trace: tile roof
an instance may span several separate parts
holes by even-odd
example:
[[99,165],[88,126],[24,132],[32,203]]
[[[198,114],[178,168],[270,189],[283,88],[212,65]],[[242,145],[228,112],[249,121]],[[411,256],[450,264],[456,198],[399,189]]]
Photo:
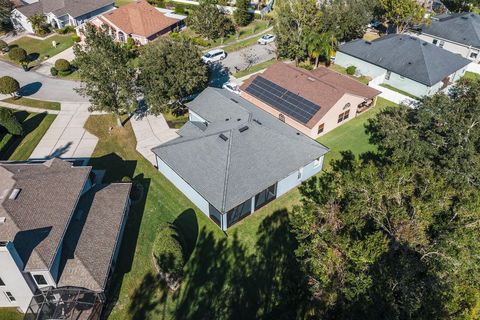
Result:
[[127,34],[133,34],[141,36],[148,37],[153,35],[177,23],[178,20],[168,17],[159,11],[153,6],[143,0],[139,0],[131,3],[109,12],[101,16],[101,19],[105,21],[113,24]]
[[[181,136],[151,150],[219,211],[226,212],[280,180],[325,154],[329,149],[308,137],[237,95],[221,89],[207,88],[194,100],[188,104],[189,109],[208,121],[208,125],[195,122],[187,122],[177,133]],[[248,127],[245,131],[238,130]]]
[[421,32],[427,34],[469,46],[480,48],[480,15],[473,13],[457,13],[453,14],[443,15],[432,19],[431,24],[421,26]]
[[[304,125],[312,129],[334,105],[346,94],[350,94],[362,97],[366,99],[371,99],[380,94],[380,92],[357,81],[322,66],[312,71],[310,71],[281,62],[277,62],[265,70],[263,73],[252,76],[241,85],[241,90],[245,91],[257,77],[261,77],[270,81],[278,85],[283,88],[292,92],[307,100],[316,104],[321,107],[316,114]],[[275,104],[269,106],[276,108]]]
[[405,77],[428,86],[434,85],[470,63],[471,61],[455,54],[419,39],[411,36],[400,34],[394,34],[385,36],[370,42],[360,39],[349,42],[340,46],[338,51],[368,62],[386,69]]
[[113,0],[40,0],[37,2],[32,3],[17,8],[17,10],[27,17],[31,16],[38,13],[49,14],[47,13],[52,13],[58,17],[68,14],[75,18],[97,10],[106,6],[115,4]]
[[[16,248],[25,265],[25,270],[47,269],[51,266],[75,208],[91,169],[90,167],[72,167],[71,163],[57,159],[53,159],[41,164],[26,163],[22,164],[6,163],[0,164],[0,192],[2,196],[0,200],[0,217],[6,217],[6,222],[0,225],[0,241],[13,241]],[[12,189],[20,189],[17,199],[9,199]]]
[[96,186],[84,195],[79,203],[75,216],[66,234],[59,281],[58,286],[76,286],[99,292],[105,289],[115,249],[121,241],[120,237],[121,227],[126,217],[125,213],[131,187],[131,183],[115,183],[107,186]]

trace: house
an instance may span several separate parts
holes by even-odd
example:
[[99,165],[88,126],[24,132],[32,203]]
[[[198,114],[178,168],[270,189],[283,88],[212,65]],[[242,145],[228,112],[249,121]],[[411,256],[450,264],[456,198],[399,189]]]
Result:
[[[82,309],[84,320],[90,312],[98,312],[99,303],[93,311],[85,300],[78,302],[74,301],[70,308],[66,307],[71,298],[55,292],[68,291],[82,292],[83,296],[94,296],[103,301],[103,294],[114,269],[128,213],[131,183],[116,183],[108,185],[95,184],[95,175],[88,166],[76,167],[69,162],[54,158],[45,162],[9,163],[0,163],[0,307],[15,307],[27,314],[32,313],[35,319],[65,319]],[[59,306],[63,305],[62,317],[58,314],[53,314],[56,308],[31,308],[39,302],[34,296],[40,296],[53,290],[48,303],[57,302]]]
[[457,13],[453,14],[446,14],[433,17],[431,23],[427,25],[422,25],[411,30],[411,34],[425,41],[433,44],[439,47],[461,56],[477,63],[480,61],[480,15],[473,13]]
[[48,23],[55,28],[61,28],[67,26],[79,26],[84,22],[96,16],[104,13],[114,8],[114,0],[38,0],[38,1],[15,8],[12,12],[11,17],[12,22],[16,29],[24,30],[30,33],[34,32],[33,28],[29,20],[30,17],[37,14],[45,15]]
[[373,104],[375,98],[380,92],[346,76],[340,74],[324,67],[320,67],[312,71],[308,71],[282,62],[277,62],[262,73],[249,78],[241,87],[241,96],[247,100],[308,136],[314,139],[348,121]]
[[370,83],[388,85],[417,97],[432,95],[454,83],[463,76],[470,61],[467,59],[412,36],[401,34],[392,34],[370,42],[360,39],[349,42],[338,47],[335,63],[343,67],[355,66],[358,74],[368,76],[373,79]]
[[179,137],[152,149],[156,157],[158,170],[192,201],[199,209],[224,230],[268,203],[281,196],[293,188],[322,170],[324,156],[328,149],[322,145],[235,94],[222,89],[207,88],[200,95],[187,105],[189,109],[189,121],[178,131]]
[[[187,17],[174,14],[167,10],[163,10],[155,7],[143,0],[133,2],[104,14],[93,19],[88,22],[99,28],[105,26],[112,37],[119,42],[126,42],[129,37],[133,38],[137,45],[144,45],[162,35],[167,34],[175,29],[183,26],[183,20]],[[82,37],[84,36],[82,32],[83,26],[77,29],[77,33]]]

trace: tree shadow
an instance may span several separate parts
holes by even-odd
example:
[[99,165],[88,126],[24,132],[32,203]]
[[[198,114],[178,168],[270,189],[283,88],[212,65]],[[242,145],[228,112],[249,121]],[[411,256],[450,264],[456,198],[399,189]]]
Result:
[[229,70],[220,63],[214,63],[209,65],[209,86],[220,88],[221,88],[223,84],[229,81]]
[[33,82],[31,83],[21,87],[18,92],[19,95],[24,96],[29,96],[38,92],[42,86],[42,83],[40,82]]
[[[120,182],[124,176],[130,177],[134,181],[133,177],[137,165],[137,161],[133,160],[125,160],[116,153],[109,153],[111,154],[104,155],[100,157],[90,159],[89,164],[95,169],[105,170],[105,174],[102,182],[105,183]],[[145,194],[147,190],[149,189],[145,189]]]
[[197,242],[198,234],[198,223],[196,215],[194,209],[188,209],[180,214],[175,220],[173,224],[177,229],[182,236],[184,242],[183,247],[184,257],[185,261],[188,261],[195,248]]
[[29,53],[27,56],[27,61],[32,62],[36,60],[40,57],[40,54],[36,52],[32,52],[34,53]]

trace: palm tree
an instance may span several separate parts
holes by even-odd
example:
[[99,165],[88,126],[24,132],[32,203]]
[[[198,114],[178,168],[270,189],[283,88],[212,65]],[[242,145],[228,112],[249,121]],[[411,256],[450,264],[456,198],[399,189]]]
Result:
[[328,32],[322,33],[310,32],[305,39],[306,49],[310,58],[315,59],[315,68],[317,68],[319,63],[319,59],[322,55],[326,58],[327,62],[330,60],[331,52],[335,49],[337,42],[336,38],[332,32]]

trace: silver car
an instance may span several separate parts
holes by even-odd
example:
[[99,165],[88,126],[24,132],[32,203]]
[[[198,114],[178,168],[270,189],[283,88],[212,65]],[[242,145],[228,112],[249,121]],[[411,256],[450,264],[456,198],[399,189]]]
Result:
[[275,36],[271,34],[267,34],[258,39],[257,43],[262,45],[266,45],[275,41]]

